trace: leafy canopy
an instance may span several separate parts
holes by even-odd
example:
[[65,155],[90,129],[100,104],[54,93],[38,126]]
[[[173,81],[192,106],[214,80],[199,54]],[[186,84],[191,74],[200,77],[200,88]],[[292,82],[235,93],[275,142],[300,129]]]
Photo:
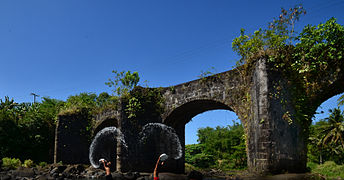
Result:
[[108,82],[104,83],[110,87],[114,87],[115,89],[114,88],[113,92],[120,96],[121,95],[126,94],[134,88],[138,83],[140,79],[138,72],[135,72],[131,73],[131,71],[126,71],[128,72],[123,71],[119,72],[115,70],[114,70],[111,72],[115,74],[114,80],[110,78]]
[[239,66],[248,62],[257,56],[264,55],[270,52],[274,51],[278,51],[285,47],[286,45],[290,45],[295,38],[294,31],[294,25],[299,19],[302,14],[306,14],[306,12],[301,5],[289,9],[289,11],[282,8],[281,13],[278,19],[274,19],[269,25],[267,29],[261,29],[257,30],[252,34],[245,35],[245,29],[242,28],[241,31],[240,36],[234,39],[232,43],[232,47],[234,51],[238,53],[241,57],[237,65]]
[[245,147],[244,132],[243,126],[241,124],[233,122],[233,126],[221,127],[219,126],[215,128],[207,127],[198,129],[197,135],[199,144],[185,145],[185,159],[186,163],[199,168],[217,168],[225,170],[232,169],[236,169],[245,168],[247,163]]
[[344,113],[339,108],[329,109],[330,115],[326,118],[321,120],[310,126],[310,134],[308,147],[308,157],[309,161],[314,162],[321,164],[326,161],[334,161],[339,164],[344,164]]

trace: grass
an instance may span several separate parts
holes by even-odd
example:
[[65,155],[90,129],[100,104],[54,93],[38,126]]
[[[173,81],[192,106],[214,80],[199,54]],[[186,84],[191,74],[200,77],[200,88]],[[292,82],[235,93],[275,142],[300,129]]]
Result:
[[329,179],[340,178],[344,178],[344,165],[337,165],[335,162],[331,161],[327,161],[323,164],[320,164],[320,165],[316,163],[309,162],[307,165],[311,170],[312,173],[317,173],[322,175]]

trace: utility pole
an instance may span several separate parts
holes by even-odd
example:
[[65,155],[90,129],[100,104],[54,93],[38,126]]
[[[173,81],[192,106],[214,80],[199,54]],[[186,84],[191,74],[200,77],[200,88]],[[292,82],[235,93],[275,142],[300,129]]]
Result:
[[29,94],[32,95],[34,98],[34,104],[36,101],[36,97],[38,97],[40,96],[34,93]]

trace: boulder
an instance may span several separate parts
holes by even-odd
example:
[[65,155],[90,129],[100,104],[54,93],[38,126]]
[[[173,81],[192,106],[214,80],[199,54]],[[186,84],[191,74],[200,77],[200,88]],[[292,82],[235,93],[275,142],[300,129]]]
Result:
[[63,172],[63,174],[65,174],[67,178],[71,177],[72,176],[80,175],[85,169],[82,165],[71,165],[67,167]]
[[12,177],[6,174],[0,174],[0,179],[3,180],[10,180],[11,178]]
[[124,178],[128,180],[135,180],[141,175],[137,172],[128,172],[124,174]]
[[37,175],[35,179],[38,180],[48,180],[48,177],[43,175],[38,175],[38,177]]
[[12,175],[18,177],[26,177],[33,178],[35,177],[35,173],[33,169],[34,168],[28,168],[20,167],[16,169],[17,170],[12,171]]
[[59,165],[57,166],[52,166],[51,169],[50,174],[54,174],[57,173],[58,174],[63,172],[67,167],[68,166],[63,165]]
[[190,171],[187,175],[188,179],[193,180],[202,180],[203,178],[203,174],[201,172],[194,170]]
[[[163,172],[165,173],[159,173],[159,179],[162,180],[188,180],[188,177],[186,175],[182,174],[167,173]],[[153,179],[151,174],[150,179]]]
[[115,172],[114,172],[112,173],[111,173],[113,180],[121,180],[125,179],[123,174]]

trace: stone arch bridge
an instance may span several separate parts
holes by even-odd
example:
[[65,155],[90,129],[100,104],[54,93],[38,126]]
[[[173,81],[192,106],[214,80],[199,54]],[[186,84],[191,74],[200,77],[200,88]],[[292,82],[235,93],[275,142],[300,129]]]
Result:
[[[270,65],[263,59],[259,59],[249,75],[242,75],[240,70],[235,69],[178,85],[159,89],[164,100],[162,113],[146,113],[130,121],[125,112],[126,103],[122,103],[117,110],[108,111],[96,117],[97,123],[95,133],[107,126],[115,126],[121,130],[124,135],[129,146],[135,147],[135,137],[140,131],[143,125],[152,122],[162,123],[174,128],[181,142],[184,156],[178,160],[172,160],[167,164],[166,171],[180,173],[184,172],[185,125],[196,115],[209,110],[223,109],[235,112],[244,126],[246,135],[248,169],[253,172],[264,173],[295,172],[306,172],[307,152],[306,141],[308,137],[301,123],[295,120],[296,109],[291,98],[295,96],[291,92],[286,79],[278,72],[271,70]],[[58,125],[56,129],[55,153],[54,160],[72,163],[81,162],[88,163],[88,144],[79,142],[82,137],[76,133],[71,135],[71,131],[64,131],[63,128],[68,121],[70,127],[80,127],[79,118],[72,115],[60,115]],[[120,144],[117,149],[116,169],[120,171],[152,171],[155,162],[155,157],[148,157],[137,158],[137,154],[146,153],[136,147],[124,151]],[[313,92],[314,96],[308,96],[309,107],[313,108],[308,115],[312,116],[319,105],[329,98],[344,91],[344,73],[340,71],[334,76],[329,75],[321,83],[318,91]],[[159,147],[152,144],[151,151],[158,151]],[[70,155],[74,158],[70,161]],[[70,123],[75,121],[75,125]],[[78,143],[77,147],[73,144]]]

